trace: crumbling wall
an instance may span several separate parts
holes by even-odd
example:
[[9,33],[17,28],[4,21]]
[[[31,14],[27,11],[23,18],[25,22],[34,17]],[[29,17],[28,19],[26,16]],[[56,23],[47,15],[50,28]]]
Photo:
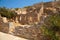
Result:
[[26,27],[18,26],[20,27],[16,27],[14,33],[14,35],[21,37],[26,38],[30,40],[39,40],[43,39],[43,37],[42,30],[38,27],[40,26],[35,27],[37,26],[29,26],[31,27],[24,26]]

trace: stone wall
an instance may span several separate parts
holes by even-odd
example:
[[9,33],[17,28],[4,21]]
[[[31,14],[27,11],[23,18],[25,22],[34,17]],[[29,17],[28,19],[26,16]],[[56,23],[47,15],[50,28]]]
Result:
[[25,26],[26,27],[18,26],[20,27],[16,27],[14,33],[14,35],[25,38],[32,40],[39,40],[43,39],[43,37],[42,30],[38,27],[40,26],[35,27],[37,26],[29,26],[31,27]]

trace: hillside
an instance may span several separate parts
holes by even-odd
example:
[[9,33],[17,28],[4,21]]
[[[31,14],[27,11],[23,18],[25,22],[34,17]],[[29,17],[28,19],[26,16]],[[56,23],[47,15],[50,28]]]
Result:
[[[4,16],[5,18],[7,15],[10,15],[10,16],[8,16],[7,20],[8,19],[8,22],[7,22],[9,24],[9,22],[11,22],[10,24],[12,24],[12,26],[7,26],[7,28],[4,27],[0,27],[1,30],[0,31],[4,32],[9,29],[9,31],[6,32],[6,33],[11,32],[10,34],[15,35],[15,36],[19,36],[20,37],[26,38],[30,40],[60,40],[60,1],[57,1],[57,2],[43,2],[43,3],[38,3],[31,6],[28,6],[23,8],[15,8],[15,9],[10,9],[10,11],[7,12],[6,11],[7,15],[3,15],[3,14],[6,14],[4,13],[5,12],[4,10],[1,12],[0,13],[3,13],[3,14],[1,14],[2,17]],[[13,13],[13,15],[15,15],[15,16],[10,15],[10,13]],[[3,22],[2,22],[2,25],[7,24],[5,23],[3,24]],[[14,23],[17,23],[17,24],[14,24]],[[20,25],[17,25],[19,23]],[[9,29],[11,27],[12,29]],[[2,29],[5,29],[2,31]],[[24,25],[26,25],[25,27]],[[9,13],[9,12],[11,12]],[[15,13],[17,13],[15,14]],[[9,18],[11,18],[9,19]],[[15,22],[13,23],[13,22]],[[7,11],[7,10],[6,10]],[[2,15],[3,15],[3,16]],[[1,24],[1,23],[0,23]],[[16,25],[16,26],[15,25]]]

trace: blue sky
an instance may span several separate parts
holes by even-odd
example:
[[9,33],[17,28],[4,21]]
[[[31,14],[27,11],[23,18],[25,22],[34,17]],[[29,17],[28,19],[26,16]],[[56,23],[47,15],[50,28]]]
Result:
[[[0,7],[4,7],[2,6],[9,8],[22,8],[26,6],[30,6],[37,3],[41,2],[42,0],[0,0]],[[52,1],[50,0],[43,0],[45,2]]]

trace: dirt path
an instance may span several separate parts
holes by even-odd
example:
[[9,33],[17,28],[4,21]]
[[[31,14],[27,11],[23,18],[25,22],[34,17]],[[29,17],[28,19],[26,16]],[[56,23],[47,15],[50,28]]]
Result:
[[13,35],[7,34],[0,32],[0,40],[28,40],[26,39],[14,36]]

